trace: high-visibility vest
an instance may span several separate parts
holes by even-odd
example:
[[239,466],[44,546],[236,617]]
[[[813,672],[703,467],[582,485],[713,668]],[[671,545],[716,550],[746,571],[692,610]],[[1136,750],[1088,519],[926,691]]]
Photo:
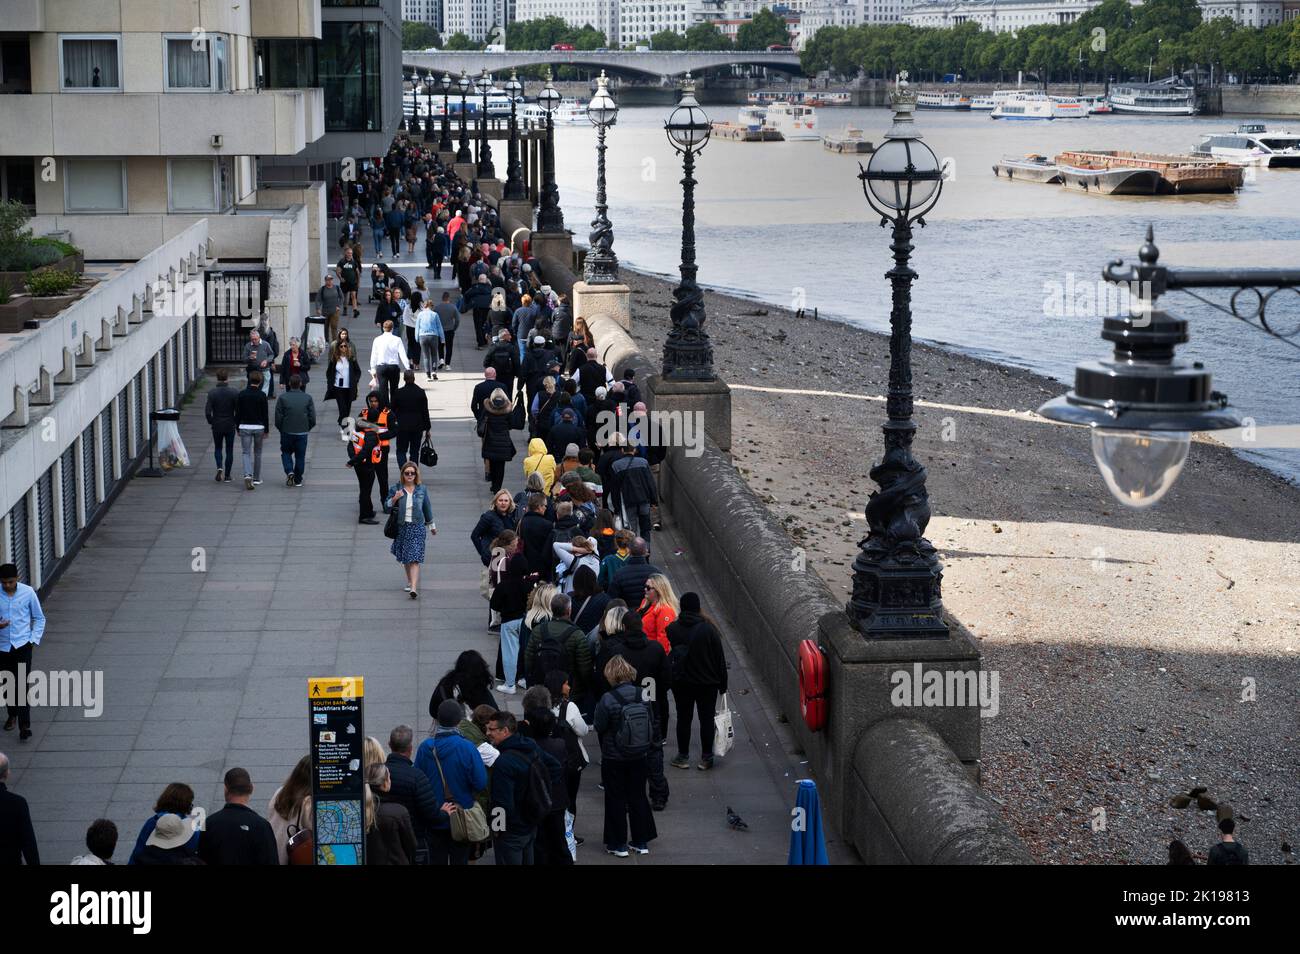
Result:
[[[371,463],[378,464],[383,460],[383,450],[389,446],[389,438],[377,441],[371,453]],[[359,455],[364,448],[365,431],[358,430],[356,434],[353,446],[354,456]],[[377,419],[373,423],[377,424],[381,431],[387,431],[388,415],[388,408],[382,408]],[[362,419],[369,420],[363,412]]]

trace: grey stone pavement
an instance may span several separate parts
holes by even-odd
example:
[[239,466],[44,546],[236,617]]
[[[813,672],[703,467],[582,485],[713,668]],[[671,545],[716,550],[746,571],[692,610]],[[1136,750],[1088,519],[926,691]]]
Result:
[[[240,481],[215,483],[212,438],[201,414],[208,377],[183,412],[181,427],[192,467],[129,483],[44,604],[49,624],[33,664],[40,669],[103,670],[105,702],[100,718],[85,718],[80,709],[35,709],[32,741],[19,745],[16,732],[0,735],[0,747],[12,760],[10,789],[29,800],[43,862],[63,864],[84,851],[84,831],[95,817],[111,818],[121,832],[116,860],[124,862],[161,789],[171,781],[186,781],[209,813],[223,804],[220,778],[232,766],[248,768],[256,785],[253,806],[265,813],[269,798],[308,746],[306,679],[315,676],[364,676],[366,733],[386,743],[391,727],[408,722],[422,739],[431,727],[426,705],[435,684],[464,649],[477,648],[491,664],[497,650],[478,585],[481,566],[468,535],[489,498],[468,406],[483,361],[467,319],[456,336],[453,368],[423,387],[428,391],[439,465],[423,474],[431,489],[438,535],[430,537],[418,602],[410,601],[381,526],[357,525],[357,486],[335,426],[335,404],[323,402],[326,369],[318,367],[308,388],[317,401],[318,424],[310,440],[304,488],[286,488],[275,434],[266,439],[262,486],[247,492]],[[578,863],[626,864],[785,863],[796,782],[806,768],[761,690],[753,686],[733,632],[726,632],[738,745],[711,773],[666,769],[672,794],[649,855],[619,860],[603,853],[598,767],[585,772],[575,831],[586,838]],[[698,590],[709,613],[726,616],[667,524],[653,539],[653,556],[680,592]],[[345,322],[359,343],[363,368],[374,333],[372,305]],[[527,435],[515,432],[518,455],[507,471],[507,488],[519,488]],[[725,824],[729,805],[749,823],[748,833],[734,832]],[[832,836],[828,847],[836,863],[856,858]],[[519,712],[521,696],[498,698]],[[411,279],[424,268],[407,264],[402,270]],[[427,279],[434,295],[450,285]],[[594,732],[587,749],[599,758]]]

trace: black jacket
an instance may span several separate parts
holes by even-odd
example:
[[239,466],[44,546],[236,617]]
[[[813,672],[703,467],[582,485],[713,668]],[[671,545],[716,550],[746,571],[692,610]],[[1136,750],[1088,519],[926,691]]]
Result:
[[332,362],[326,370],[328,377],[324,398],[328,400],[341,396],[353,401],[357,398],[361,374],[360,367],[355,357],[349,357],[349,376],[350,386],[347,390],[340,392],[335,385],[335,368]]
[[497,373],[497,386],[502,388],[511,398],[515,380],[519,377],[520,365],[517,345],[512,341],[499,343],[486,353],[483,363],[483,368],[494,367]]
[[643,689],[651,688],[651,700],[662,700],[664,690],[671,688],[671,671],[665,651],[659,642],[648,638],[642,633],[634,636],[624,633],[605,639],[601,645],[594,664],[595,683],[598,695],[602,696],[611,689],[604,677],[604,667],[616,655],[621,655],[637,672],[636,684]]
[[548,450],[557,461],[564,459],[565,450],[568,444],[575,444],[580,448],[586,446],[587,434],[575,423],[562,420],[550,428],[546,438]]
[[622,568],[617,571],[608,590],[611,598],[622,598],[630,608],[639,606],[644,598],[645,583],[651,575],[662,574],[662,570],[650,563],[645,556],[630,556]]
[[607,593],[597,592],[584,601],[573,596],[573,623],[585,632],[589,632],[597,627],[601,620],[611,598]]
[[576,513],[571,513],[568,517],[556,519],[552,526],[551,532],[547,539],[545,554],[548,561],[548,566],[552,571],[559,561],[553,549],[554,543],[571,542],[574,536],[580,533],[580,521]]
[[395,430],[403,432],[428,432],[431,428],[427,393],[417,384],[411,383],[398,388],[392,401],[392,409],[395,419]]
[[[494,764],[490,779],[489,818],[496,819],[496,808],[502,809],[507,833],[514,835],[535,831],[535,826],[526,825],[520,813],[529,777],[529,764],[532,759],[540,759],[550,778],[555,777],[555,769],[558,764],[554,757],[545,752],[531,739],[516,733],[497,744],[500,755]],[[552,803],[564,800],[564,793],[552,791]]]
[[525,580],[530,571],[527,558],[517,553],[510,558],[503,578],[492,593],[490,608],[501,614],[502,622],[512,622],[525,616],[531,585]]
[[224,808],[208,816],[199,843],[198,854],[204,863],[210,865],[278,865],[278,855],[275,834],[270,824],[254,810],[244,805],[228,803]]
[[482,458],[491,461],[511,461],[517,452],[510,434],[512,428],[511,413],[507,412],[502,414],[486,413],[484,421],[485,430],[482,442]]
[[24,862],[29,865],[40,865],[38,848],[27,802],[24,798],[8,791],[4,783],[0,783],[0,866],[8,867]]
[[604,365],[596,361],[588,361],[581,366],[578,372],[579,390],[587,400],[590,407],[595,400],[595,389],[606,386],[607,370]]
[[530,572],[541,574],[543,579],[549,579],[555,562],[548,546],[555,524],[542,515],[534,512],[527,512],[522,518],[518,531],[523,540],[523,553],[528,562]]
[[250,386],[239,392],[236,401],[236,425],[259,424],[265,429],[269,431],[269,406],[267,396],[259,389]]
[[613,461],[609,469],[610,483],[604,485],[605,494],[611,503],[611,509],[616,509],[624,505],[635,506],[658,503],[657,489],[647,460],[636,455],[624,454],[622,459]]
[[475,281],[464,295],[464,303],[467,310],[489,308],[492,294],[492,287],[490,283],[483,283]]
[[382,327],[383,323],[388,320],[394,321],[394,333],[400,334],[400,330],[403,326],[401,318],[401,308],[396,302],[382,301],[377,306],[374,322],[376,326]]
[[491,559],[491,543],[501,533],[507,530],[514,530],[518,516],[517,509],[512,509],[503,516],[494,507],[482,513],[471,535],[471,540],[480,556],[483,565],[488,566]]
[[470,409],[476,421],[480,420],[484,414],[483,404],[490,396],[494,390],[501,388],[501,384],[495,379],[490,380],[484,379],[475,385],[471,396]]
[[[313,362],[312,358],[305,348],[299,347],[299,373],[304,391],[309,381],[309,372]],[[281,358],[279,372],[282,384],[287,387],[291,373],[291,357],[292,349],[288,349]]]
[[227,384],[219,384],[208,392],[205,408],[205,418],[215,433],[230,433],[236,429],[236,416],[237,392]]
[[171,849],[166,849],[154,845],[143,848],[136,856],[135,864],[145,866],[180,865],[200,865],[204,864],[201,858],[186,845]]
[[666,633],[673,648],[670,660],[679,676],[680,684],[715,689],[720,692],[727,692],[727,668],[720,635],[714,625],[699,614],[685,612],[666,627]]
[[438,821],[440,806],[429,780],[422,771],[415,768],[411,760],[395,753],[390,753],[386,760],[391,782],[389,792],[384,795],[385,800],[403,806],[408,813],[417,840],[425,838],[430,830]]
[[366,835],[366,865],[413,865],[417,846],[411,819],[406,809],[391,798],[390,792],[381,799],[376,795],[377,803],[375,825]]

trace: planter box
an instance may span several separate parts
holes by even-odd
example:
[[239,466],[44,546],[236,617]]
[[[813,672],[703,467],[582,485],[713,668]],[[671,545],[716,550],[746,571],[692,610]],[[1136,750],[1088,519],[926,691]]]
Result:
[[26,321],[33,317],[34,309],[32,299],[28,296],[16,296],[11,299],[9,303],[0,305],[0,333],[15,333],[23,330]]
[[51,318],[68,307],[82,296],[85,290],[74,290],[73,293],[63,295],[36,297],[32,298],[34,317],[44,319]]

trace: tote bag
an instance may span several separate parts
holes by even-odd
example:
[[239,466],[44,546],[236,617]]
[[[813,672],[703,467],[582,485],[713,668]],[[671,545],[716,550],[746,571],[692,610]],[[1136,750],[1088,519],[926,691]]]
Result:
[[[476,843],[488,841],[492,836],[486,820],[486,815],[481,804],[476,801],[469,809],[463,808],[450,814],[450,830],[453,841],[460,843]],[[444,797],[451,801],[450,791],[435,747],[431,747],[443,786]]]
[[730,752],[734,745],[735,740],[734,735],[733,716],[729,706],[727,695],[724,691],[718,702],[714,718],[715,726],[715,737],[713,751],[714,756],[725,756]]

